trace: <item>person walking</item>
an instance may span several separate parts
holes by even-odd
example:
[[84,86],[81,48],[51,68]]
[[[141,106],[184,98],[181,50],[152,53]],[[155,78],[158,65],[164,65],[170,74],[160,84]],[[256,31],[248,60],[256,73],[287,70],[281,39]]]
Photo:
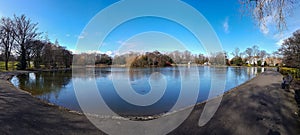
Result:
[[289,91],[291,83],[292,83],[293,78],[291,74],[287,74],[283,79],[282,86],[282,88],[288,91]]

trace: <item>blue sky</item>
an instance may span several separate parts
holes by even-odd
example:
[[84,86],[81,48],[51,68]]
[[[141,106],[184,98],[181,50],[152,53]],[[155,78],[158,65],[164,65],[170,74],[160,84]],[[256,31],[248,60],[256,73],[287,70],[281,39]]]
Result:
[[[69,0],[0,0],[0,16],[8,16],[12,18],[13,14],[19,15],[23,14],[32,19],[33,22],[38,22],[39,31],[48,33],[50,40],[54,42],[56,38],[62,46],[66,46],[69,50],[74,50],[78,39],[85,38],[89,34],[82,31],[85,27],[96,14],[106,7],[116,2],[115,0],[79,0],[77,1]],[[300,17],[296,14],[300,12],[299,8],[295,9],[294,14],[287,20],[288,30],[287,30],[280,34],[275,30],[272,22],[268,22],[268,28],[259,28],[249,16],[242,16],[240,12],[240,6],[237,0],[219,0],[218,2],[206,0],[183,0],[188,4],[199,11],[204,16],[214,29],[219,38],[224,50],[231,53],[237,46],[242,50],[257,44],[261,48],[270,52],[276,51],[280,42],[292,34],[295,30],[300,29]],[[131,20],[121,25],[110,34],[105,40],[102,47],[100,49],[101,52],[113,52],[121,46],[121,44],[132,42],[139,43],[141,49],[143,46],[149,46],[150,43],[155,44],[159,42],[154,42],[155,34],[160,35],[166,39],[163,43],[170,41],[172,44],[171,38],[178,38],[187,44],[187,48],[194,53],[203,52],[203,48],[199,47],[199,45],[192,35],[179,25],[164,19],[149,17]],[[158,47],[161,45],[153,45],[152,48]],[[178,13],[174,14],[179,14],[182,12],[178,8]],[[145,38],[150,35],[154,36],[151,38]]]

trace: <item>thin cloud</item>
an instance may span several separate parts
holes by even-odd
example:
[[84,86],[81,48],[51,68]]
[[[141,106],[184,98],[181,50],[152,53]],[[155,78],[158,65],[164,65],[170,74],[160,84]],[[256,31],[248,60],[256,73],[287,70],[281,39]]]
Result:
[[113,53],[112,51],[106,51],[105,54],[110,55],[114,54]]
[[77,37],[80,39],[86,38],[84,37],[86,36],[81,35]]
[[121,45],[125,42],[120,40],[116,42],[116,43]]
[[284,41],[284,39],[282,39],[277,42],[276,43],[276,47],[280,48]]
[[270,29],[268,29],[272,26],[274,26],[273,22],[274,22],[272,18],[274,16],[266,16],[268,17],[264,17],[263,21],[264,19],[264,24],[261,24],[260,27],[260,32],[264,34],[264,35],[268,35],[270,33]]
[[269,33],[269,29],[267,25],[268,24],[264,25],[261,25],[260,27],[260,31],[265,35],[267,35]]
[[225,21],[223,23],[224,32],[227,33],[231,32],[229,30],[229,17],[226,17]]
[[80,51],[75,49],[70,49],[70,51],[74,54],[80,54]]
[[82,32],[78,37],[78,39],[82,39],[86,37],[88,34],[87,32]]
[[292,29],[288,30],[283,33],[278,33],[273,36],[273,39],[277,40],[276,44],[276,48],[277,46],[278,48],[281,47],[281,46],[285,39],[287,39],[292,36],[295,31],[299,29],[297,28]]

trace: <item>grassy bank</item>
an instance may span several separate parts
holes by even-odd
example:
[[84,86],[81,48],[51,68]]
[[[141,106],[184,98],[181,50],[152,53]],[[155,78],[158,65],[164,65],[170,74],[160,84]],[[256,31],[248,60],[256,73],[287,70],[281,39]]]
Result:
[[280,73],[284,75],[286,74],[290,74],[295,78],[300,79],[300,69],[294,68],[293,68],[284,67],[280,68]]
[[[8,68],[11,72],[11,70],[16,70],[17,68],[17,66],[15,66],[19,63],[16,61],[9,61],[8,64]],[[4,61],[0,61],[0,71],[6,71],[5,68],[5,62]]]

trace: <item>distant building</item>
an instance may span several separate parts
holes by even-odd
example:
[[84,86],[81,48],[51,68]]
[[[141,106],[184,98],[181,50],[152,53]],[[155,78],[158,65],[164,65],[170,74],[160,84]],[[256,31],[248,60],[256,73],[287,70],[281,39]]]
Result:
[[273,66],[282,65],[283,61],[282,62],[282,58],[279,58],[269,57],[265,59],[265,61],[268,65],[269,66]]
[[[258,57],[251,57],[250,59],[246,61],[247,64],[256,65],[257,65],[259,60],[262,60]],[[259,66],[261,66],[260,64]]]

